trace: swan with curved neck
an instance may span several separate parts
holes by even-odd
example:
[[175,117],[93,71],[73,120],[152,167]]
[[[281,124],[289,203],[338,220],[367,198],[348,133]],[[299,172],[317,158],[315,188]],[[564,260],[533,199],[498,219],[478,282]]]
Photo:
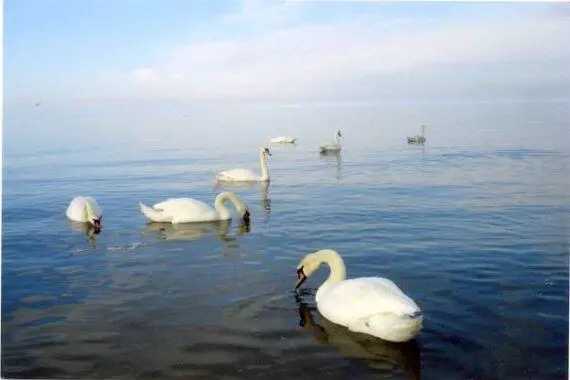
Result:
[[342,136],[341,130],[340,129],[336,131],[333,142],[326,143],[322,145],[319,147],[321,152],[335,151],[339,151],[341,150],[340,139]]
[[261,181],[265,182],[270,180],[269,176],[269,172],[266,160],[267,156],[271,156],[269,149],[263,147],[259,149],[259,155],[261,170],[261,176],[252,171],[248,169],[236,169],[220,172],[215,174],[216,180],[220,182],[257,181]]
[[231,212],[224,203],[227,199],[231,202],[243,218],[244,222],[249,223],[250,215],[248,208],[233,192],[222,192],[216,196],[213,208],[209,205],[201,201],[190,198],[171,198],[149,207],[140,202],[140,208],[142,213],[152,222],[169,222],[174,224],[181,223],[202,222],[223,220],[227,220],[231,219]]
[[346,271],[343,259],[335,250],[325,249],[308,255],[303,258],[297,267],[297,282],[294,289],[298,289],[323,263],[329,264],[330,270],[329,278],[318,288],[315,298],[319,312],[326,318],[332,322],[346,327],[350,330],[375,336],[388,341],[401,342],[412,340],[422,327],[423,316],[421,310],[413,300],[402,292],[390,279],[378,277],[364,277],[352,279],[346,279]]
[[102,228],[101,221],[103,212],[101,208],[93,197],[87,196],[77,196],[72,199],[66,211],[66,215],[68,219],[73,221],[87,223],[93,228],[95,233],[99,233]]

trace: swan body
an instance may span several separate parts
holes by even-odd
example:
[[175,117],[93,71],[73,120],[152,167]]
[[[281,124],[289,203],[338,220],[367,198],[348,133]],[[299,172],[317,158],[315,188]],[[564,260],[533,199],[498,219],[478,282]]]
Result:
[[101,220],[103,213],[95,198],[88,196],[76,196],[71,201],[66,211],[66,215],[69,220],[77,222],[87,223],[91,226],[95,227],[96,232],[100,231],[101,227]]
[[315,297],[318,310],[323,316],[332,322],[346,327],[352,331],[371,335],[391,342],[403,342],[413,339],[422,328],[423,314],[415,302],[401,291],[396,284],[387,278],[375,277],[366,277],[351,279],[346,279],[346,275],[344,263],[340,255],[335,251],[326,249],[307,255],[299,264],[297,268],[298,281],[296,289],[323,263],[328,263],[331,271],[328,279],[319,288]]
[[425,143],[426,140],[425,135],[425,126],[423,125],[422,124],[420,134],[415,136],[408,136],[407,138],[407,142],[410,144],[421,144]]
[[215,176],[216,180],[220,182],[264,182],[270,180],[269,175],[269,171],[267,165],[266,159],[267,155],[272,156],[268,148],[260,148],[259,156],[260,160],[261,168],[261,175],[258,174],[248,169],[235,169],[216,173]]
[[328,152],[339,151],[341,150],[340,137],[342,137],[341,131],[340,129],[335,133],[334,140],[334,141],[326,143],[320,146],[320,152]]
[[289,136],[280,136],[278,137],[277,137],[270,139],[270,143],[295,143],[297,139]]
[[230,200],[238,211],[243,217],[244,221],[249,222],[249,211],[247,207],[234,193],[228,192],[222,192],[215,197],[214,207],[196,199],[188,198],[171,198],[149,207],[140,202],[140,208],[142,213],[152,222],[169,222],[173,224],[181,223],[204,222],[223,220],[229,220],[231,217],[231,211],[225,206],[224,201]]

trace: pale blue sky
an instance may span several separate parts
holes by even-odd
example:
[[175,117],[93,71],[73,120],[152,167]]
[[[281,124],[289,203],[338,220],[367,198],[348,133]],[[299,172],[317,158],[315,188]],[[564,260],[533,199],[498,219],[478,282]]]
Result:
[[7,106],[41,102],[64,105],[146,101],[179,102],[202,100],[271,100],[275,101],[336,100],[499,98],[503,99],[530,98],[544,99],[568,97],[570,45],[570,15],[568,3],[419,3],[294,1],[128,0],[5,0],[4,69],[4,101]]

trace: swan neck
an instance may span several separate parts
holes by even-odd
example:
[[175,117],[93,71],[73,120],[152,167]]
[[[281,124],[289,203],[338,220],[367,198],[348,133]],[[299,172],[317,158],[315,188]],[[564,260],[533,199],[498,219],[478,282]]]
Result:
[[260,151],[260,155],[261,175],[262,180],[266,180],[269,178],[269,174],[266,160],[265,153],[262,151]]
[[333,285],[346,279],[346,271],[343,259],[341,257],[338,253],[332,250],[321,250],[315,254],[315,257],[318,261],[319,265],[323,263],[329,264],[330,272],[328,279],[318,288],[317,296],[329,287]]
[[97,218],[96,217],[91,203],[90,200],[86,200],[85,203],[85,208],[87,216],[88,221],[92,221]]
[[221,192],[215,199],[214,209],[222,216],[225,217],[229,216],[230,212],[229,208],[223,203],[228,199],[241,214],[245,213],[246,205],[233,193],[229,192]]
[[335,140],[336,144],[340,144],[340,138],[337,132],[335,135]]

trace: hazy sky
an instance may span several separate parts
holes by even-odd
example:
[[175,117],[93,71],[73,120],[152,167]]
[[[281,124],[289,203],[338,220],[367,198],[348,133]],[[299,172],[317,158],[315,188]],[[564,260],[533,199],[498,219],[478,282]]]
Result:
[[269,100],[281,102],[324,100],[374,100],[541,99],[568,98],[570,85],[570,5],[561,3],[499,3],[425,2],[405,3],[340,1],[168,0],[5,0],[4,70],[4,100],[6,105],[42,102],[64,104],[152,101],[181,102],[201,100]]

